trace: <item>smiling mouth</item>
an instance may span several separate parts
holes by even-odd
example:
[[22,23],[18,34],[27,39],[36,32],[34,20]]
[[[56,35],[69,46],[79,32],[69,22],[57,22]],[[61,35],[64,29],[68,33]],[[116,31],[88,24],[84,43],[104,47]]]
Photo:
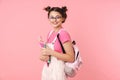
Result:
[[56,25],[59,23],[57,22],[52,23],[55,25]]

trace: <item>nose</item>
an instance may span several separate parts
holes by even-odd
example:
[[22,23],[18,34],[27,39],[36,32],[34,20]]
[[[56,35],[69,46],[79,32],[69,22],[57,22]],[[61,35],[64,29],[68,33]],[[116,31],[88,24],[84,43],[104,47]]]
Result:
[[57,20],[57,18],[54,18],[55,23]]

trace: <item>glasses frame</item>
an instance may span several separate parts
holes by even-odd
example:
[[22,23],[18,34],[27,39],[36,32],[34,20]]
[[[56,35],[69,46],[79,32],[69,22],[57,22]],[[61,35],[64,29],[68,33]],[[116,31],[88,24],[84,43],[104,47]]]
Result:
[[55,17],[51,16],[48,18],[52,20],[55,19],[56,20],[57,19],[61,19],[63,17],[61,16],[57,16]]

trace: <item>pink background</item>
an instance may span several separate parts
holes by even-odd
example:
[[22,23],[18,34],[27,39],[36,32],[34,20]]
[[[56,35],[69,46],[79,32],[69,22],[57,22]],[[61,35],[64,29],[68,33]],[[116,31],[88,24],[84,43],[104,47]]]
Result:
[[39,50],[38,39],[39,35],[43,35],[44,40],[47,33],[51,28],[47,18],[47,12],[43,11],[42,9],[48,5],[53,6],[61,6],[59,7],[66,5],[68,8],[68,17],[66,21],[63,25],[68,31],[73,39],[74,39],[78,42],[79,48],[80,49],[83,61],[83,65],[78,73],[75,77],[70,79],[71,80],[120,80],[120,1],[114,0],[0,0],[0,80],[40,80],[41,76],[41,72],[43,64],[44,63],[39,60],[40,48]]

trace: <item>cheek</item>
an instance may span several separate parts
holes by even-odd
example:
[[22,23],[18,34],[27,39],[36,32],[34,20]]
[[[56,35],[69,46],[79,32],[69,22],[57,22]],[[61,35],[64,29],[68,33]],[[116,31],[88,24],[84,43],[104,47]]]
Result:
[[56,20],[57,22],[62,23],[62,21],[63,20],[60,19]]
[[55,22],[53,20],[49,20],[50,23]]

